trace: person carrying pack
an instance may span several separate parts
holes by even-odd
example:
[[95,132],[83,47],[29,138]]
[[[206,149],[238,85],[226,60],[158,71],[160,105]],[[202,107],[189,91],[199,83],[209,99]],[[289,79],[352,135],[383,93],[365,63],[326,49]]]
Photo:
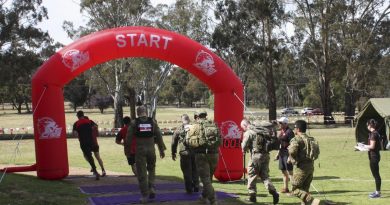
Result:
[[218,127],[213,123],[207,120],[207,112],[203,110],[203,111],[198,112],[198,120],[192,125],[187,133],[186,138],[186,142],[188,146],[192,149],[195,154],[195,161],[198,173],[201,181],[203,185],[203,190],[201,195],[199,199],[201,202],[205,202],[209,201],[211,205],[216,205],[217,201],[214,189],[212,185],[212,178],[218,163],[219,155],[219,147],[221,143],[221,136]]
[[300,198],[303,204],[310,204],[310,203],[315,205],[320,204],[320,200],[312,197],[309,191],[311,183],[313,178],[314,168],[314,160],[318,159],[319,153],[319,148],[318,144],[313,137],[311,137],[306,134],[307,124],[304,120],[296,120],[294,128],[295,136],[290,142],[288,149],[289,155],[288,162],[290,162],[296,166],[295,170],[293,174],[292,187],[292,192],[296,197]]
[[139,187],[141,194],[140,203],[144,204],[149,202],[150,200],[154,200],[156,195],[154,185],[155,181],[156,167],[156,157],[155,144],[157,145],[159,152],[160,158],[164,158],[166,149],[161,133],[160,129],[156,121],[147,115],[147,110],[145,106],[142,105],[137,107],[136,112],[138,117],[130,123],[128,128],[125,142],[125,146],[131,148],[134,141],[131,139],[136,138],[135,142],[136,144],[135,159],[137,176]]
[[186,114],[181,115],[182,125],[177,128],[172,137],[171,151],[172,153],[172,160],[176,161],[176,154],[178,150],[180,157],[180,165],[183,175],[186,192],[190,194],[194,192],[199,192],[199,178],[195,162],[195,155],[193,152],[185,142],[185,137],[191,126],[189,116]]
[[256,182],[258,176],[261,179],[268,191],[273,197],[273,204],[277,204],[279,201],[279,195],[276,190],[269,178],[269,164],[270,158],[269,153],[272,149],[272,142],[274,137],[273,130],[273,124],[268,122],[255,122],[253,126],[248,120],[244,119],[241,122],[241,127],[244,131],[243,140],[241,145],[243,153],[250,151],[251,153],[251,157],[248,163],[248,186],[247,184],[249,197],[247,201],[253,202],[257,201],[256,197],[257,193]]

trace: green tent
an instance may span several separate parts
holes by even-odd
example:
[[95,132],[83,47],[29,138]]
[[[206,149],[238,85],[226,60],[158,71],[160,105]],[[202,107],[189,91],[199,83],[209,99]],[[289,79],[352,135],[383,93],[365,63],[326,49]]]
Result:
[[367,143],[368,139],[368,130],[366,124],[368,120],[372,118],[378,121],[378,130],[381,135],[389,137],[390,133],[390,98],[371,98],[364,106],[363,108],[357,116],[356,121],[356,127],[355,131],[356,137],[357,142]]

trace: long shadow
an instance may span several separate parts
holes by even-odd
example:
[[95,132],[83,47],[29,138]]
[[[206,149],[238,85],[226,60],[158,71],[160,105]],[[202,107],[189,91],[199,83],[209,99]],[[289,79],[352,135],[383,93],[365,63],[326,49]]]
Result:
[[336,179],[340,179],[340,177],[336,176],[317,176],[313,177],[313,180],[325,180]]

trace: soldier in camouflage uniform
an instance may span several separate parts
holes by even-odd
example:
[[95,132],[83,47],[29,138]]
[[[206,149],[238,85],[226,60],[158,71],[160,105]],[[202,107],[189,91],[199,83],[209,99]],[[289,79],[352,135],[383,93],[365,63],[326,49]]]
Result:
[[199,192],[199,178],[195,162],[195,155],[193,152],[185,142],[186,133],[189,129],[190,125],[190,120],[188,114],[184,114],[181,116],[183,124],[173,133],[172,139],[171,149],[172,153],[172,158],[175,162],[176,159],[177,147],[179,147],[180,161],[180,165],[183,175],[186,191],[189,195],[193,192]]
[[[219,152],[218,148],[209,148],[203,146],[196,148],[192,148],[195,154],[195,161],[200,179],[203,185],[203,189],[199,199],[203,203],[207,203],[207,199],[210,203],[210,205],[217,205],[217,201],[214,189],[212,185],[212,179],[216,168],[218,163],[219,156]],[[212,124],[207,119],[207,111],[199,111],[198,114],[198,119],[196,124],[202,123],[207,124]]]
[[135,159],[137,171],[137,177],[142,197],[141,196],[140,203],[147,203],[150,199],[154,199],[155,197],[154,183],[155,179],[156,154],[155,151],[155,143],[157,144],[161,158],[165,157],[164,151],[166,148],[162,138],[161,133],[156,121],[149,117],[147,117],[147,109],[143,106],[139,106],[137,109],[137,116],[139,117],[132,121],[128,129],[127,135],[126,146],[131,147],[131,143],[133,142],[132,138],[136,136],[136,146]]
[[312,181],[313,177],[314,169],[314,161],[306,157],[306,147],[305,143],[302,138],[303,137],[307,136],[306,132],[307,126],[306,122],[302,120],[295,121],[294,132],[295,130],[295,137],[292,139],[288,148],[289,155],[288,162],[290,162],[296,166],[295,170],[293,174],[292,185],[292,193],[296,196],[302,200],[302,204],[319,204],[320,200],[312,197],[309,192],[310,185]]
[[[248,164],[248,184],[247,186],[249,194],[249,197],[248,201],[253,202],[257,202],[256,195],[257,191],[256,184],[256,180],[259,175],[266,188],[273,197],[273,204],[277,204],[279,201],[279,195],[276,190],[269,178],[269,164],[270,158],[269,153],[266,149],[264,143],[258,143],[259,141],[263,142],[266,140],[263,138],[265,135],[257,133],[255,126],[251,125],[249,121],[244,118],[241,122],[241,128],[245,131],[244,133],[243,140],[241,145],[243,153],[249,150],[251,154],[251,157]],[[272,135],[272,128],[273,124],[268,122],[262,122],[255,125],[265,127],[268,129],[268,135]]]

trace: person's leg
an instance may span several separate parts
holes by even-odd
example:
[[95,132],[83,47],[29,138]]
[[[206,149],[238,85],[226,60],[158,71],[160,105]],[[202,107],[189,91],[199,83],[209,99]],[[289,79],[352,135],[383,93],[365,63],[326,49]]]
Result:
[[209,201],[211,197],[213,199],[215,193],[211,183],[210,176],[210,167],[209,160],[207,156],[207,154],[196,154],[195,157],[196,162],[198,171],[200,177],[201,183],[202,181],[203,187],[202,193],[201,195],[203,199],[208,199]]
[[380,196],[381,186],[381,178],[379,170],[379,160],[375,159],[370,159],[370,168],[373,178],[374,176],[376,187],[376,194],[379,194]]
[[140,190],[142,197],[140,201],[142,202],[140,203],[145,203],[148,201],[149,193],[148,183],[146,163],[147,163],[146,156],[144,153],[136,153],[135,157],[135,161],[137,165],[136,167],[137,169],[137,178]]
[[265,187],[268,191],[273,197],[273,204],[277,204],[279,201],[279,195],[276,190],[276,189],[269,178],[269,162],[270,158],[268,154],[266,154],[261,157],[260,157],[258,170],[259,174],[260,177]]
[[146,167],[148,174],[148,181],[149,197],[150,199],[154,199],[155,197],[155,183],[154,185],[155,180],[155,176],[156,160],[156,154],[153,146],[153,150],[149,150],[146,155],[147,156],[146,161],[147,159]]
[[256,198],[257,189],[256,184],[257,174],[255,165],[252,160],[254,159],[250,159],[248,165],[247,171],[248,177],[247,187],[249,196],[249,198],[248,200],[252,202],[256,202],[257,201]]
[[96,166],[94,160],[92,156],[92,150],[91,146],[84,144],[80,144],[80,147],[83,153],[83,155],[86,160],[90,165],[91,166],[91,170],[92,172],[96,172],[97,170],[96,171]]
[[[293,195],[301,199],[302,202],[306,203],[307,199],[307,198],[309,195],[310,194],[306,191],[304,189],[306,178],[308,177],[305,171],[299,168],[297,168],[294,173],[292,183],[292,191]],[[310,201],[310,198],[309,199]]]
[[101,168],[102,172],[102,177],[106,176],[106,174],[102,159],[101,158],[99,152],[93,152],[95,157],[97,160]]
[[191,164],[190,162],[191,168],[192,177],[191,175],[192,182],[193,188],[194,193],[195,192],[199,192],[199,175],[197,169],[197,167],[195,161],[195,155],[192,153],[191,152],[189,160],[190,158]]
[[186,192],[190,194],[191,193],[193,192],[192,175],[192,167],[190,155],[180,155],[180,165],[183,175],[184,182],[185,186]]
[[135,154],[131,154],[130,156],[126,157],[129,165],[131,166],[132,171],[136,177],[137,173],[135,161]]

